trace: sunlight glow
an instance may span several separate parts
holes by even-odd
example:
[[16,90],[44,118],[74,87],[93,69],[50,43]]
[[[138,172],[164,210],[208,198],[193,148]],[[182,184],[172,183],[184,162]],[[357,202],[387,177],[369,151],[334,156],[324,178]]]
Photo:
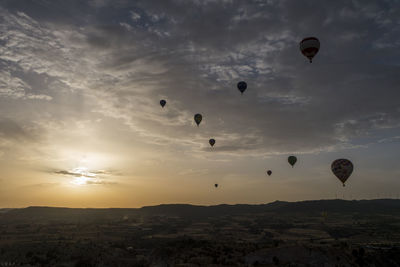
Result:
[[88,168],[84,167],[79,167],[69,171],[72,173],[76,174],[74,177],[74,178],[70,183],[74,185],[81,186],[88,184],[88,182],[92,179],[96,178],[96,174],[89,171],[88,172]]

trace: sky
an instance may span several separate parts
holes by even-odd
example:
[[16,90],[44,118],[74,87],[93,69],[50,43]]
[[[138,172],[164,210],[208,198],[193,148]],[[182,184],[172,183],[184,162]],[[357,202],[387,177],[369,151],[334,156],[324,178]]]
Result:
[[[203,205],[246,203],[266,203],[277,200],[288,201],[335,198],[356,199],[399,197],[400,169],[398,162],[400,147],[400,0],[281,1],[269,0],[92,0],[88,1],[34,0],[0,0],[0,207],[53,206],[84,207],[138,207],[163,203],[183,203]],[[339,157],[353,161],[354,171],[344,188],[330,170],[331,162]],[[320,39],[321,47],[312,64],[299,51],[299,42],[310,35]],[[242,96],[235,85],[242,80],[247,82],[247,89]],[[201,113],[204,119],[198,128],[192,120],[195,113]],[[298,161],[292,169],[286,160],[289,155],[297,155]],[[215,137],[216,143],[212,149],[207,141]],[[166,99],[167,105],[161,109],[159,99]],[[272,176],[266,176],[266,170],[272,170]]]

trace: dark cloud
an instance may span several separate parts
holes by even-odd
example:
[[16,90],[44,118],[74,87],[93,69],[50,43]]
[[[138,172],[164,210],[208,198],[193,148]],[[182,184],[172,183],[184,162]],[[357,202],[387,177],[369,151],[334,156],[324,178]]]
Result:
[[111,175],[115,176],[116,175],[123,175],[119,172],[110,170],[98,170],[94,171],[91,171],[91,173],[98,175]]
[[[303,152],[331,150],[333,146],[341,147],[350,146],[358,138],[374,133],[377,141],[382,139],[378,131],[396,127],[400,124],[399,97],[399,26],[397,22],[399,11],[396,1],[291,1],[167,1],[95,1],[62,3],[58,1],[4,1],[2,12],[10,18],[5,27],[16,31],[8,40],[20,40],[16,42],[4,41],[10,54],[25,51],[14,64],[17,71],[6,72],[14,88],[11,93],[26,92],[55,97],[54,88],[64,87],[80,91],[94,101],[94,110],[102,115],[120,119],[132,128],[132,134],[151,144],[174,143],[193,149],[193,140],[208,140],[210,136],[218,137],[216,151],[248,153],[263,151],[267,153]],[[301,38],[316,35],[321,40],[321,48],[312,65],[299,53],[298,44]],[[199,131],[193,132],[192,117],[197,111],[205,115]],[[236,89],[238,80],[247,80],[249,87],[242,97]],[[159,98],[167,98],[168,104],[161,113],[157,105]],[[10,65],[10,57],[0,59]],[[38,31],[28,28],[34,24]],[[24,47],[22,40],[29,43]]]
[[89,185],[114,185],[119,183],[117,182],[111,181],[107,181],[106,177],[110,175],[114,175],[113,172],[105,170],[98,170],[94,171],[86,170],[78,170],[76,169],[72,171],[62,170],[53,171],[52,173],[58,174],[59,175],[75,177],[75,178],[80,177],[86,178],[84,182],[84,184]]
[[6,0],[2,2],[2,7],[6,8],[12,12],[23,12],[27,14],[34,19],[42,22],[51,23],[55,23],[62,26],[68,24],[76,24],[84,22],[87,17],[90,13],[91,7],[88,2],[76,0],[68,1],[52,1],[44,0],[24,1],[20,1]]
[[384,138],[378,141],[378,143],[393,143],[400,142],[400,136],[392,136],[394,137]]
[[62,170],[58,171],[56,171],[53,173],[64,175],[70,176],[83,177],[87,177],[82,173],[77,172],[73,172]]
[[86,170],[86,169],[84,170],[77,171],[73,171],[61,170],[53,171],[53,173],[70,176],[81,177],[93,177],[99,175],[118,175],[118,173],[113,171],[105,170],[94,170],[96,171]]
[[56,174],[65,175],[69,176],[82,177],[93,177],[96,175],[114,175],[114,172],[106,170],[96,170],[92,171],[90,170],[76,171],[58,170],[53,172]]

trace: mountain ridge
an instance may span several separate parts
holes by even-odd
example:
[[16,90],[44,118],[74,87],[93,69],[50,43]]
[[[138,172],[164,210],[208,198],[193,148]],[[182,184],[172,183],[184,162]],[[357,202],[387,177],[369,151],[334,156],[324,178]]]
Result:
[[367,215],[400,213],[400,200],[396,199],[354,200],[329,199],[331,200],[310,200],[293,202],[281,201],[276,201],[264,204],[227,204],[211,205],[207,206],[203,205],[181,204],[163,204],[151,206],[144,206],[140,208],[76,208],[60,207],[32,206],[24,208],[14,209],[0,210],[0,223],[9,222],[71,222],[69,221],[87,223],[101,221],[116,221],[125,220],[122,218],[139,218],[143,216],[171,216],[184,217],[190,219],[196,219],[223,216],[230,216],[248,214],[248,215],[260,213],[293,213],[316,214],[321,212],[340,213],[358,213]]

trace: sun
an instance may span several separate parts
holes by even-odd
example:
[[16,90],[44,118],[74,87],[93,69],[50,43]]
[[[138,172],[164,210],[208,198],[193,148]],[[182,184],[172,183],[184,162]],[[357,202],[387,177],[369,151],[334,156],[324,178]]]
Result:
[[71,182],[71,184],[75,185],[80,186],[87,184],[88,178],[86,177],[74,177],[74,178]]
[[96,177],[96,174],[89,171],[88,172],[88,168],[84,167],[77,167],[70,171],[70,173],[74,174],[74,177],[72,181],[69,182],[72,184],[78,186],[82,186],[87,184]]

